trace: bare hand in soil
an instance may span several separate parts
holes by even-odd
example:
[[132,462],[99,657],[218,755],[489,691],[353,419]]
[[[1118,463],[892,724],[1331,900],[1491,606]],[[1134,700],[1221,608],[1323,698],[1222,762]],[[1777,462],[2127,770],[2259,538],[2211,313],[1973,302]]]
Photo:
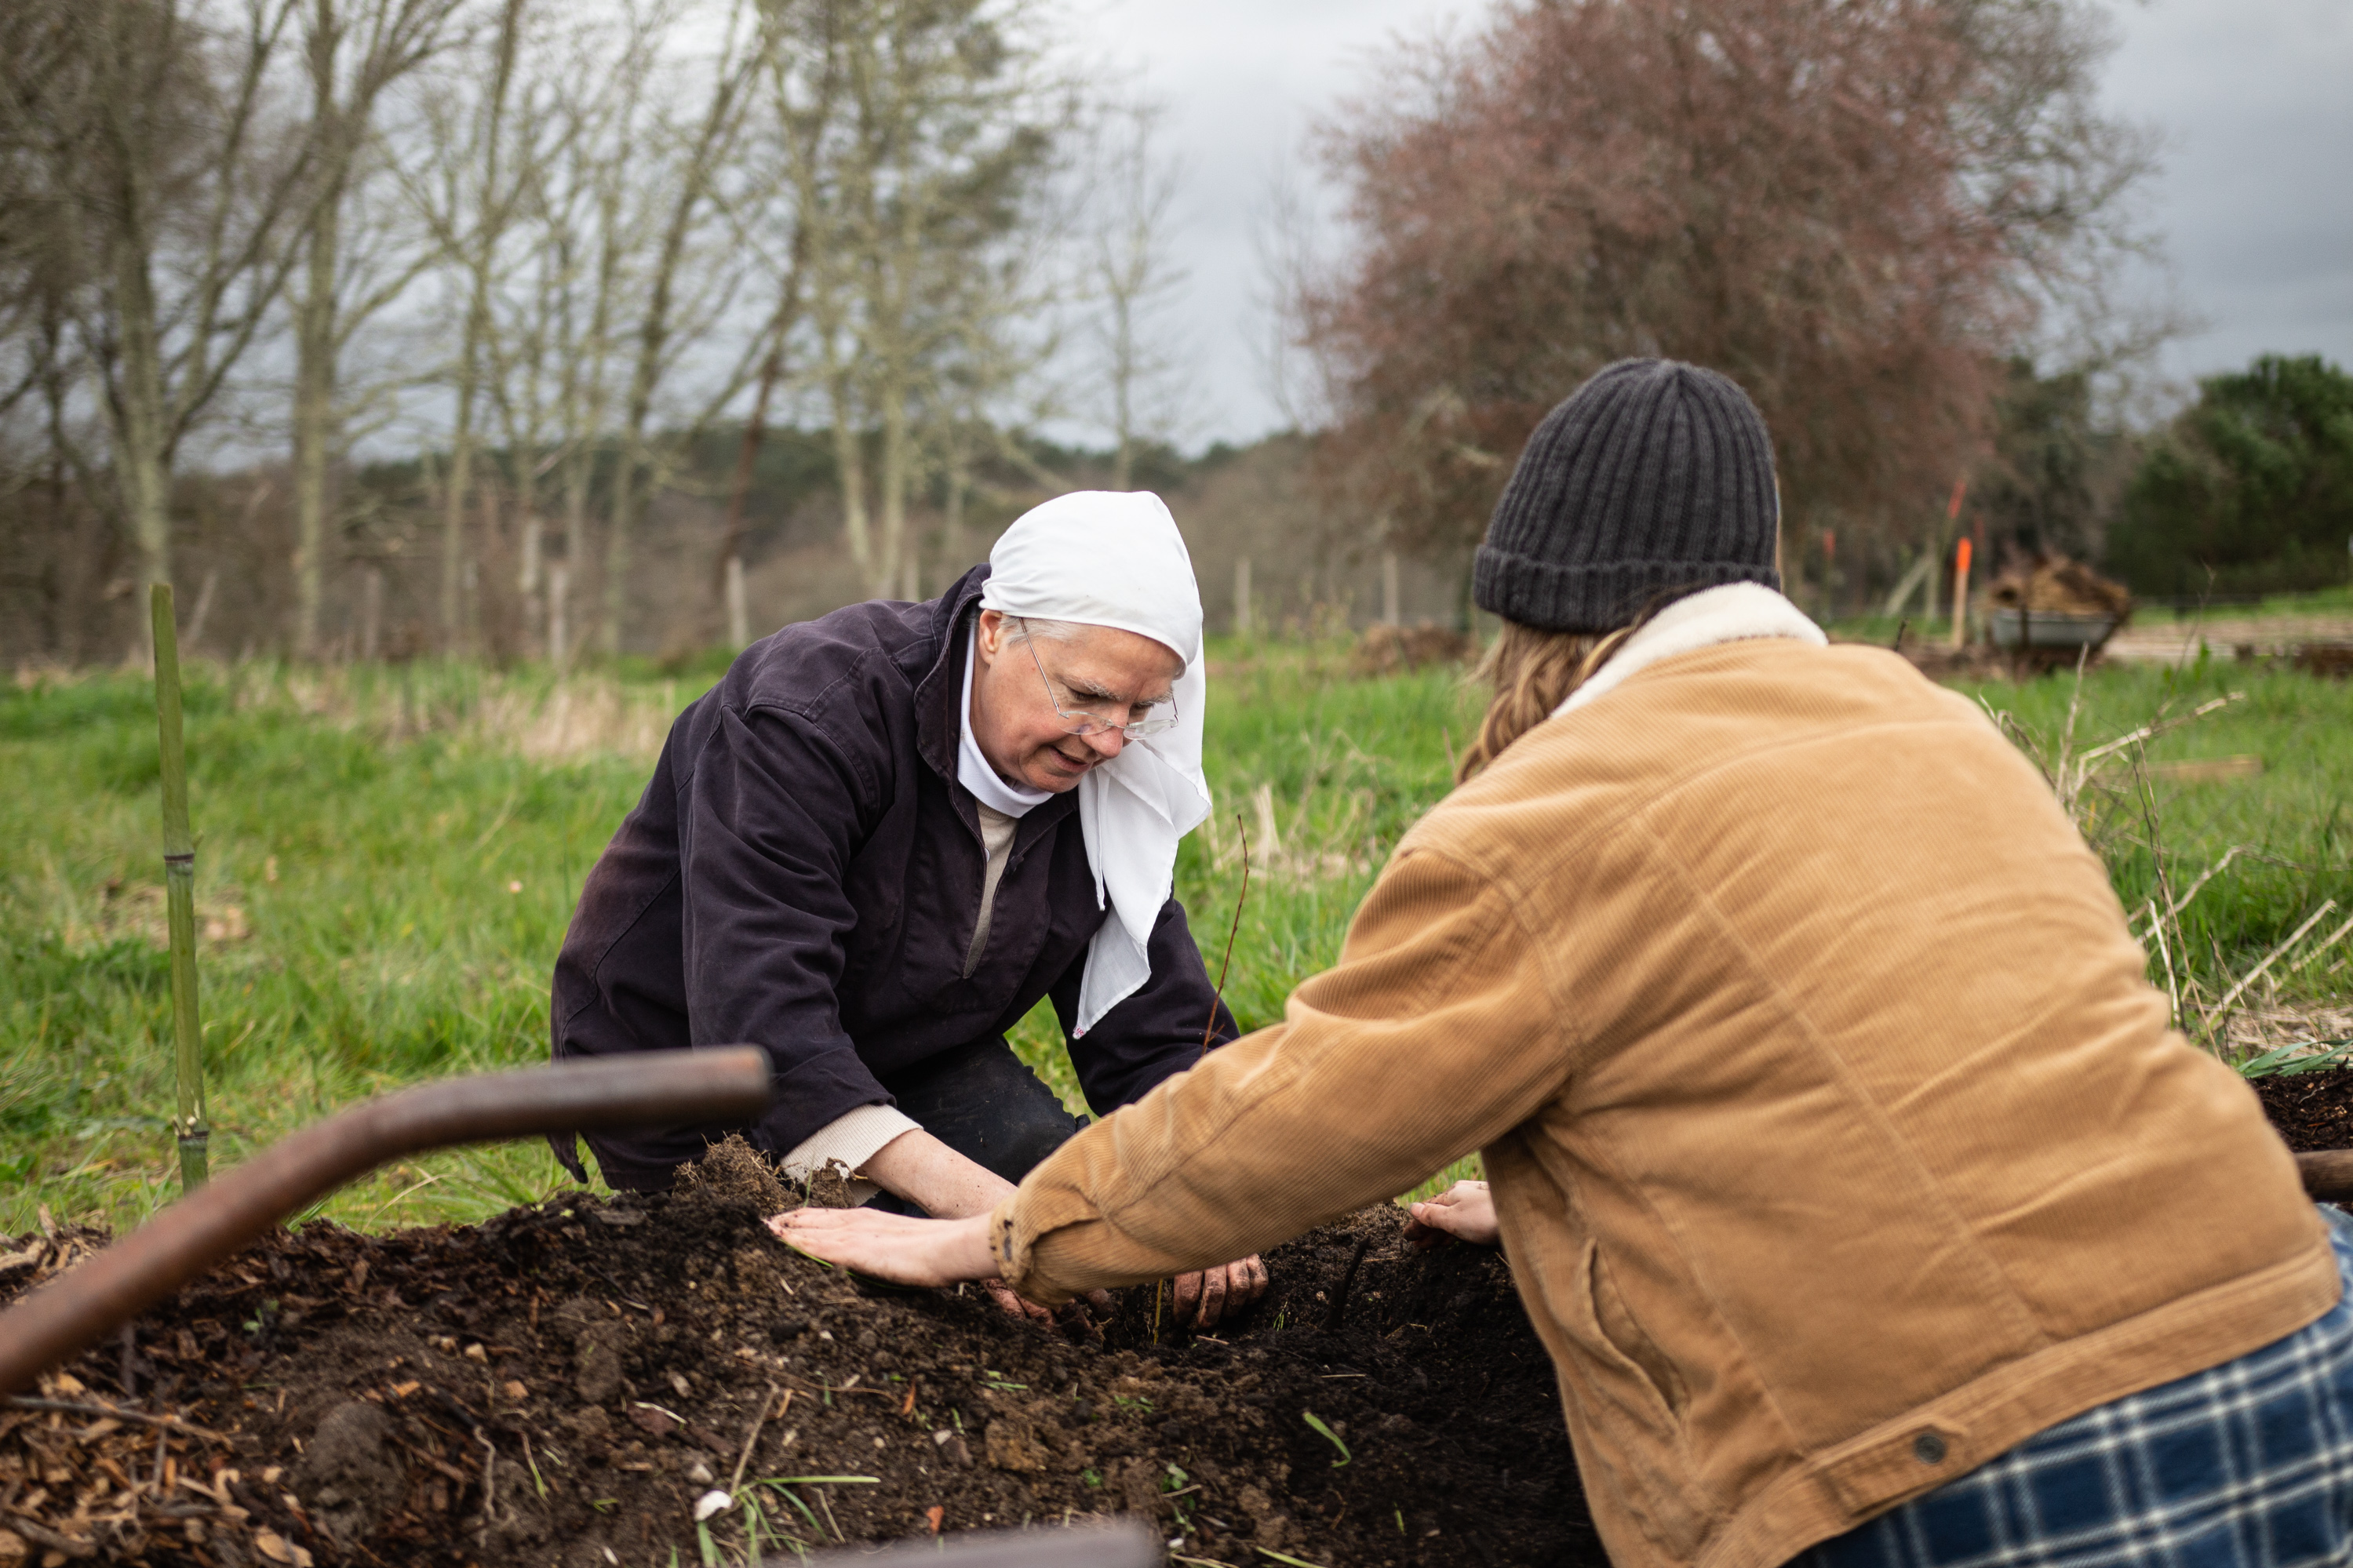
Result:
[[1113,1315],[1116,1308],[1107,1291],[1098,1289],[1053,1310],[1026,1300],[1000,1279],[992,1278],[980,1281],[984,1290],[1008,1316],[1050,1329],[1058,1325],[1073,1339],[1102,1339],[1101,1321]]
[[1405,1238],[1414,1249],[1426,1251],[1457,1238],[1484,1247],[1499,1246],[1499,1230],[1488,1182],[1462,1180],[1434,1198],[1409,1205],[1410,1218],[1405,1229]]
[[1001,1279],[990,1278],[980,1282],[984,1290],[1006,1314],[1018,1320],[1026,1320],[1042,1327],[1051,1328],[1057,1320],[1054,1310],[1024,1299]]
[[1266,1268],[1257,1254],[1235,1262],[1177,1277],[1174,1283],[1174,1309],[1176,1326],[1199,1331],[1215,1327],[1223,1318],[1237,1316],[1263,1295],[1269,1282]]
[[957,1219],[914,1218],[870,1210],[802,1207],[771,1216],[767,1226],[781,1240],[805,1253],[884,1281],[912,1286],[936,1286],[994,1279],[997,1269],[987,1241],[988,1216],[986,1213]]

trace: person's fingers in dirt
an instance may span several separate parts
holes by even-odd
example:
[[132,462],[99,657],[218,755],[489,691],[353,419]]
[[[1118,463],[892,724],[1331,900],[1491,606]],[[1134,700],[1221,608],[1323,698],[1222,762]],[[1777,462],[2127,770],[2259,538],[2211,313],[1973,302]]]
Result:
[[1188,1322],[1200,1300],[1203,1288],[1203,1274],[1198,1270],[1176,1276],[1172,1282],[1171,1295],[1172,1321],[1180,1327]]
[[1458,1181],[1442,1194],[1410,1206],[1411,1220],[1405,1234],[1409,1242],[1421,1251],[1438,1244],[1441,1237],[1449,1237],[1484,1247],[1499,1246],[1499,1229],[1495,1215],[1491,1189],[1485,1181]]
[[1228,1315],[1236,1315],[1262,1298],[1269,1285],[1269,1275],[1261,1258],[1255,1253],[1229,1266],[1229,1289],[1236,1293],[1228,1307]]
[[1199,1307],[1191,1327],[1197,1331],[1214,1328],[1222,1318],[1228,1296],[1229,1266],[1219,1266],[1201,1271],[1202,1291]]
[[768,1228],[789,1247],[820,1261],[847,1268],[877,1279],[899,1285],[939,1286],[975,1277],[957,1261],[956,1239],[977,1223],[970,1220],[949,1221],[890,1215],[865,1209],[840,1210],[802,1208],[784,1212],[767,1220]]
[[1050,1328],[1053,1327],[1054,1316],[1051,1310],[1022,1297],[1001,1279],[993,1279],[981,1281],[982,1288],[997,1306],[1009,1317]]
[[1417,1215],[1423,1205],[1418,1204],[1409,1206],[1408,1218],[1403,1230],[1403,1237],[1409,1247],[1418,1253],[1424,1253],[1454,1244],[1455,1238],[1446,1232],[1424,1222]]
[[1104,1331],[1084,1298],[1071,1300],[1057,1311],[1057,1320],[1064,1336],[1077,1342],[1102,1342]]

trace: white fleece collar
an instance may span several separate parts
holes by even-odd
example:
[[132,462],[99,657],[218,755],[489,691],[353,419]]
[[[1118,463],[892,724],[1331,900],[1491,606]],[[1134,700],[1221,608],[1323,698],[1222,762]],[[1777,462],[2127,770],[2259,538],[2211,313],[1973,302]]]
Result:
[[1556,716],[1576,710],[1603,696],[1635,673],[1662,660],[1719,644],[1767,637],[1788,638],[1819,647],[1827,645],[1826,635],[1782,594],[1755,583],[1736,583],[1702,591],[1672,603],[1636,631],[1612,656],[1555,710]]

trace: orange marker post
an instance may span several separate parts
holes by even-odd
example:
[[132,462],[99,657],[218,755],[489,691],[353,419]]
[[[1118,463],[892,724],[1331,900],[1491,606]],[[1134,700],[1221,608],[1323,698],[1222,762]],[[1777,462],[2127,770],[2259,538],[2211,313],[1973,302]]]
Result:
[[1958,542],[1956,552],[1951,641],[1952,647],[1958,650],[1965,646],[1966,637],[1968,593],[1972,553],[1972,541],[1965,536]]

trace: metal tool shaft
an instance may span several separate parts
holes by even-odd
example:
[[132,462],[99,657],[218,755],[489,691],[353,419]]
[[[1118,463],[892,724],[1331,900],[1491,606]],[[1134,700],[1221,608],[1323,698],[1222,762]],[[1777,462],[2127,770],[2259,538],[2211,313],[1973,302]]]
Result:
[[0,1315],[0,1394],[19,1393],[42,1371],[72,1357],[294,1212],[385,1162],[438,1148],[555,1132],[750,1118],[767,1102],[771,1072],[765,1052],[750,1047],[662,1052],[435,1082],[371,1100],[300,1131],[184,1197],[127,1237],[36,1290]]

